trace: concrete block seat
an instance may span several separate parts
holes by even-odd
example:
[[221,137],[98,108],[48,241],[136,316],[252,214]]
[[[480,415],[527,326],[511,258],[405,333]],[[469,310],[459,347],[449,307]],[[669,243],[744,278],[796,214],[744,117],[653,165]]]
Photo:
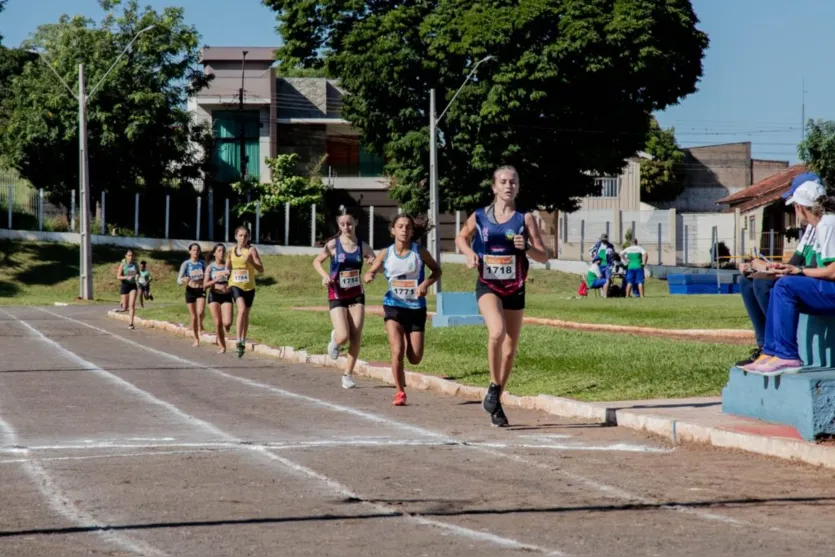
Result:
[[444,327],[474,325],[480,325],[484,323],[483,319],[479,313],[476,297],[474,292],[442,292],[437,294],[436,307],[436,312],[432,320],[433,327]]
[[784,374],[770,377],[746,372],[739,368],[731,368],[728,382],[722,392],[722,410],[727,413],[793,426],[803,438],[810,441],[824,437],[835,435],[835,316],[816,316],[801,314],[797,334],[800,354],[805,366],[797,373]]

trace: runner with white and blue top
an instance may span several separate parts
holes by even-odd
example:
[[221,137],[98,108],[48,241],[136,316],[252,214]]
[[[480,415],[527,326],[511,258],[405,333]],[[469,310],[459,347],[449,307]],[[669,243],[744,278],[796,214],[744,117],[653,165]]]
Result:
[[199,243],[192,243],[189,247],[190,258],[182,263],[178,275],[178,284],[186,284],[185,298],[189,311],[191,329],[192,327],[194,339],[193,347],[199,346],[199,339],[203,332],[203,324],[205,303],[204,294],[204,277],[206,270],[206,262],[201,258],[202,252]]
[[233,302],[229,284],[230,271],[226,264],[226,248],[224,244],[218,242],[213,249],[211,259],[204,276],[204,288],[208,289],[208,303],[215,325],[217,345],[221,354],[226,352],[226,335],[231,327],[233,312]]
[[[395,241],[393,245],[379,252],[373,264],[365,276],[365,283],[370,283],[382,268],[389,285],[384,300],[384,319],[391,349],[393,377],[397,391],[393,403],[396,407],[406,405],[404,355],[414,366],[423,359],[425,326],[427,314],[425,297],[429,287],[441,277],[441,269],[426,249],[412,240],[425,235],[425,230],[420,230],[411,216],[401,214],[392,221],[392,231]],[[431,270],[429,278],[425,277],[425,266]]]

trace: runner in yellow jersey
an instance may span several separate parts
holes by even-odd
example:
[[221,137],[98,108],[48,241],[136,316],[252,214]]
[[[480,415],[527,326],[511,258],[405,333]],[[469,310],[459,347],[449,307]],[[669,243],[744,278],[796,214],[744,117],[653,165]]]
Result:
[[242,226],[237,228],[235,233],[236,245],[228,254],[226,265],[230,272],[229,283],[232,298],[238,310],[237,321],[237,343],[236,347],[238,358],[242,357],[245,351],[245,345],[249,319],[249,313],[252,306],[255,294],[255,272],[263,273],[264,269],[260,255],[255,247],[250,245],[250,234],[248,228]]

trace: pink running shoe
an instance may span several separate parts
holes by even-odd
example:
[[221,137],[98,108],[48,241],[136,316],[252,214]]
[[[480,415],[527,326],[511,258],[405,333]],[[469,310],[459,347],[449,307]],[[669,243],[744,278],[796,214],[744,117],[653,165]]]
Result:
[[784,373],[796,373],[800,368],[804,367],[804,363],[800,360],[784,360],[776,357],[759,366],[757,372],[767,376],[778,375]]
[[764,354],[761,354],[755,361],[749,364],[742,366],[742,369],[747,372],[759,373],[759,367],[771,361],[775,357]]

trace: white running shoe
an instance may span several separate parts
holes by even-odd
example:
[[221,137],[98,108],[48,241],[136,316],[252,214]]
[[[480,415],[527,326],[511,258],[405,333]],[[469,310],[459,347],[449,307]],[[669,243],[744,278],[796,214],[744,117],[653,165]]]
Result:
[[330,341],[328,345],[328,353],[331,359],[336,360],[339,358],[340,352],[340,347],[335,341],[335,331],[332,331],[330,338]]
[[342,375],[342,385],[344,389],[350,389],[356,387],[356,382],[352,375]]

